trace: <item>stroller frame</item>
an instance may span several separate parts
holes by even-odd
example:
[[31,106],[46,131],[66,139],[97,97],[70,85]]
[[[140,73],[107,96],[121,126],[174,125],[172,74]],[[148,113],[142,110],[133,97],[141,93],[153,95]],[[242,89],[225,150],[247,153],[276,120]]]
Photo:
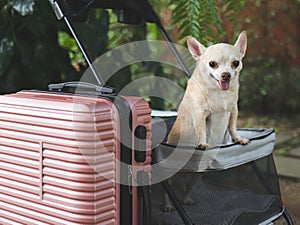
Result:
[[[157,14],[147,0],[132,0],[128,1],[110,0],[106,0],[98,1],[92,0],[86,1],[87,3],[85,8],[79,12],[73,12],[68,4],[67,0],[49,0],[50,3],[56,15],[59,20],[63,19],[69,28],[81,51],[98,84],[101,87],[100,92],[108,93],[112,93],[114,91],[112,89],[104,87],[104,82],[101,75],[97,69],[93,64],[88,54],[77,35],[72,25],[71,19],[79,18],[91,8],[105,8],[116,9],[123,13],[127,11],[132,12],[138,17],[134,19],[142,19],[147,22],[151,23],[155,23],[157,27],[184,71],[189,78],[191,77],[191,73],[188,68],[186,64],[173,43],[170,37],[164,28]],[[162,181],[162,184],[165,190],[168,194],[171,200],[185,225],[192,225],[194,224],[179,200],[175,193],[173,189],[167,181]],[[293,225],[293,222],[286,208],[282,204],[282,214],[284,218],[289,225]],[[252,165],[255,171],[255,162],[253,162]],[[262,184],[264,182],[262,178],[261,180]],[[257,171],[258,177],[260,173]],[[155,162],[155,156],[154,158],[154,164]]]

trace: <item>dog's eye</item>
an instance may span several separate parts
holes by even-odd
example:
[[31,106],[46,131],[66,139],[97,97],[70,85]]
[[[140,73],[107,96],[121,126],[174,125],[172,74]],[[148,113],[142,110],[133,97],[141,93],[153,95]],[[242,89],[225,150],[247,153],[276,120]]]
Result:
[[236,60],[235,61],[234,60],[232,64],[236,69],[238,67],[240,62]]
[[213,61],[210,61],[209,64],[210,67],[215,69],[215,68],[219,67],[218,66],[217,62]]

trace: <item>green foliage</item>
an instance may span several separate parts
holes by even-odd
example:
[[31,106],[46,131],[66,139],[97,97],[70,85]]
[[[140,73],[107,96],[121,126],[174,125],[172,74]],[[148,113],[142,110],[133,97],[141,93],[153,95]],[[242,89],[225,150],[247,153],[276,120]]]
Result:
[[[145,40],[147,35],[146,24],[143,22],[137,25],[130,25],[118,23],[118,19],[116,14],[111,10],[109,10],[110,20],[110,26],[108,32],[108,43],[107,48],[110,49],[114,49],[114,48],[124,44],[136,41]],[[139,65],[138,69],[133,69],[137,65],[130,65],[118,71],[108,80],[107,85],[113,87],[118,92],[125,86],[133,80],[137,74],[144,70],[143,65]],[[121,62],[111,61],[117,64],[117,63],[121,63],[122,60],[126,60],[126,59],[131,57],[132,52],[121,52],[121,51],[117,53],[120,54],[117,58]]]
[[285,67],[277,60],[273,58],[267,59],[256,59],[255,64],[247,63],[247,67],[244,68],[240,76],[240,107],[242,110],[246,110],[250,112],[275,114],[273,113],[282,114],[295,114],[299,112],[300,104],[298,97],[300,94],[300,89],[299,82],[300,78],[299,73],[299,69],[294,67]]
[[77,32],[80,39],[85,46],[91,58],[95,59],[97,57],[101,55],[106,49],[107,44],[108,40],[108,36],[107,34],[109,30],[109,20],[110,16],[106,10],[97,9],[93,9],[95,10],[90,11],[86,22],[79,22],[75,24],[75,28]]
[[277,150],[276,150],[275,154],[278,155],[285,155],[287,151],[287,149],[285,148],[281,148]]
[[178,25],[178,27],[180,34],[180,40],[185,39],[186,36],[190,35],[201,41],[203,44],[207,45],[213,42],[217,42],[221,39],[219,38],[226,32],[222,26],[222,22],[224,22],[222,17],[226,14],[226,18],[227,18],[232,22],[237,22],[236,18],[234,17],[234,13],[243,8],[245,0],[239,1],[227,0],[223,1],[203,0],[179,0],[171,4],[174,8],[172,16],[173,16],[173,23]]
[[5,0],[1,5],[0,22],[1,20],[0,31],[0,93],[13,92],[25,88],[46,88],[48,83],[59,80],[61,73],[70,74],[72,70],[65,52],[57,43],[57,38],[56,34],[58,27],[54,25],[56,21],[47,1],[40,1],[28,0],[24,1],[18,0]]
[[[71,64],[72,60],[73,65],[83,60],[75,43],[64,23],[58,21],[48,1],[44,0],[1,0],[0,7],[0,93],[14,92],[23,89],[47,89],[48,83],[60,82],[66,80],[78,80],[85,67],[81,67],[81,72],[76,72],[74,68]],[[88,40],[88,50],[92,50],[92,54],[96,55],[105,48],[107,40],[108,18],[108,14],[97,12],[92,14],[92,22],[87,27],[83,28],[78,26],[78,34],[84,34],[87,38],[95,36],[95,32],[98,32],[97,44]],[[69,55],[73,55],[71,60]]]
[[[63,22],[58,21],[47,0],[0,0],[0,93],[14,92],[23,89],[46,89],[49,83],[71,80],[79,80],[87,65],[76,43]],[[240,109],[258,112],[298,113],[300,106],[298,99],[300,94],[299,77],[299,69],[282,64],[277,58],[256,58],[244,63],[245,67],[241,75]],[[238,1],[228,0],[180,0],[176,1],[164,0],[149,0],[152,4],[164,23],[170,19],[166,12],[172,11],[173,24],[167,28],[177,30],[180,37],[179,42],[183,44],[187,35],[192,35],[206,45],[220,41],[226,32],[224,24],[230,22],[239,33],[241,25],[238,16],[238,11],[242,10],[245,4],[245,0]],[[129,26],[117,23],[117,18],[112,11],[93,10],[89,15],[87,23],[76,23],[75,27],[81,39],[92,58],[99,56],[108,48],[112,48],[128,42],[149,39],[159,39],[160,35],[156,27],[152,24],[143,24],[136,26]],[[147,75],[163,76],[177,81],[184,88],[187,80],[185,75],[174,69],[151,62],[144,62],[124,68],[120,71],[110,80],[109,84],[119,90],[131,81]],[[159,104],[153,103],[154,108],[169,107],[165,104],[161,104],[158,100]]]
[[[86,22],[77,22],[73,24],[75,28],[76,32],[78,36],[85,48],[91,58],[94,59],[101,55],[105,51],[108,40],[108,34],[107,36],[108,31],[109,17],[108,12],[104,10],[97,9],[90,12]],[[74,67],[82,66],[86,63],[82,53],[79,48],[73,36],[69,34],[69,30],[64,31],[60,30],[58,32],[58,37],[59,45],[68,51],[71,62]]]
[[0,63],[1,61],[0,68],[0,77],[2,76],[9,65],[11,59],[13,55],[14,45],[14,43],[12,39],[8,37],[4,37],[1,39],[0,46]]

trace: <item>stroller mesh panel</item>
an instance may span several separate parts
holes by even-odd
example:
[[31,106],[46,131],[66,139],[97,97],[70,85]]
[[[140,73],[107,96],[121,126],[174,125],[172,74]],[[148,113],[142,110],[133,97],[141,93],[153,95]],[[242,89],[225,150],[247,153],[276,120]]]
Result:
[[[194,201],[191,205],[183,205],[185,210],[195,225],[252,225],[261,223],[268,219],[280,213],[282,209],[279,186],[272,155],[260,159],[243,165],[226,170],[201,173],[196,174],[196,185],[191,196]],[[170,212],[162,212],[161,209],[162,202],[153,201],[156,206],[161,208],[158,210],[154,210],[156,220],[152,224],[161,225],[175,225],[184,224],[176,211]],[[191,173],[177,173],[172,179],[172,187],[179,200],[182,201],[185,191],[185,186],[191,177]]]

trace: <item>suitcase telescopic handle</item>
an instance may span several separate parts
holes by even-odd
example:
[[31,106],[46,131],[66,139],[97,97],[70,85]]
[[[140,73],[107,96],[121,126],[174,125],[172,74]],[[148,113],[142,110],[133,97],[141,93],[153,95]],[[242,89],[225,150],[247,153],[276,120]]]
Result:
[[58,91],[60,92],[67,88],[86,89],[92,91],[103,93],[111,94],[115,91],[112,88],[108,87],[104,87],[89,83],[85,82],[66,82],[62,83],[52,84],[48,85],[48,86],[49,91]]

